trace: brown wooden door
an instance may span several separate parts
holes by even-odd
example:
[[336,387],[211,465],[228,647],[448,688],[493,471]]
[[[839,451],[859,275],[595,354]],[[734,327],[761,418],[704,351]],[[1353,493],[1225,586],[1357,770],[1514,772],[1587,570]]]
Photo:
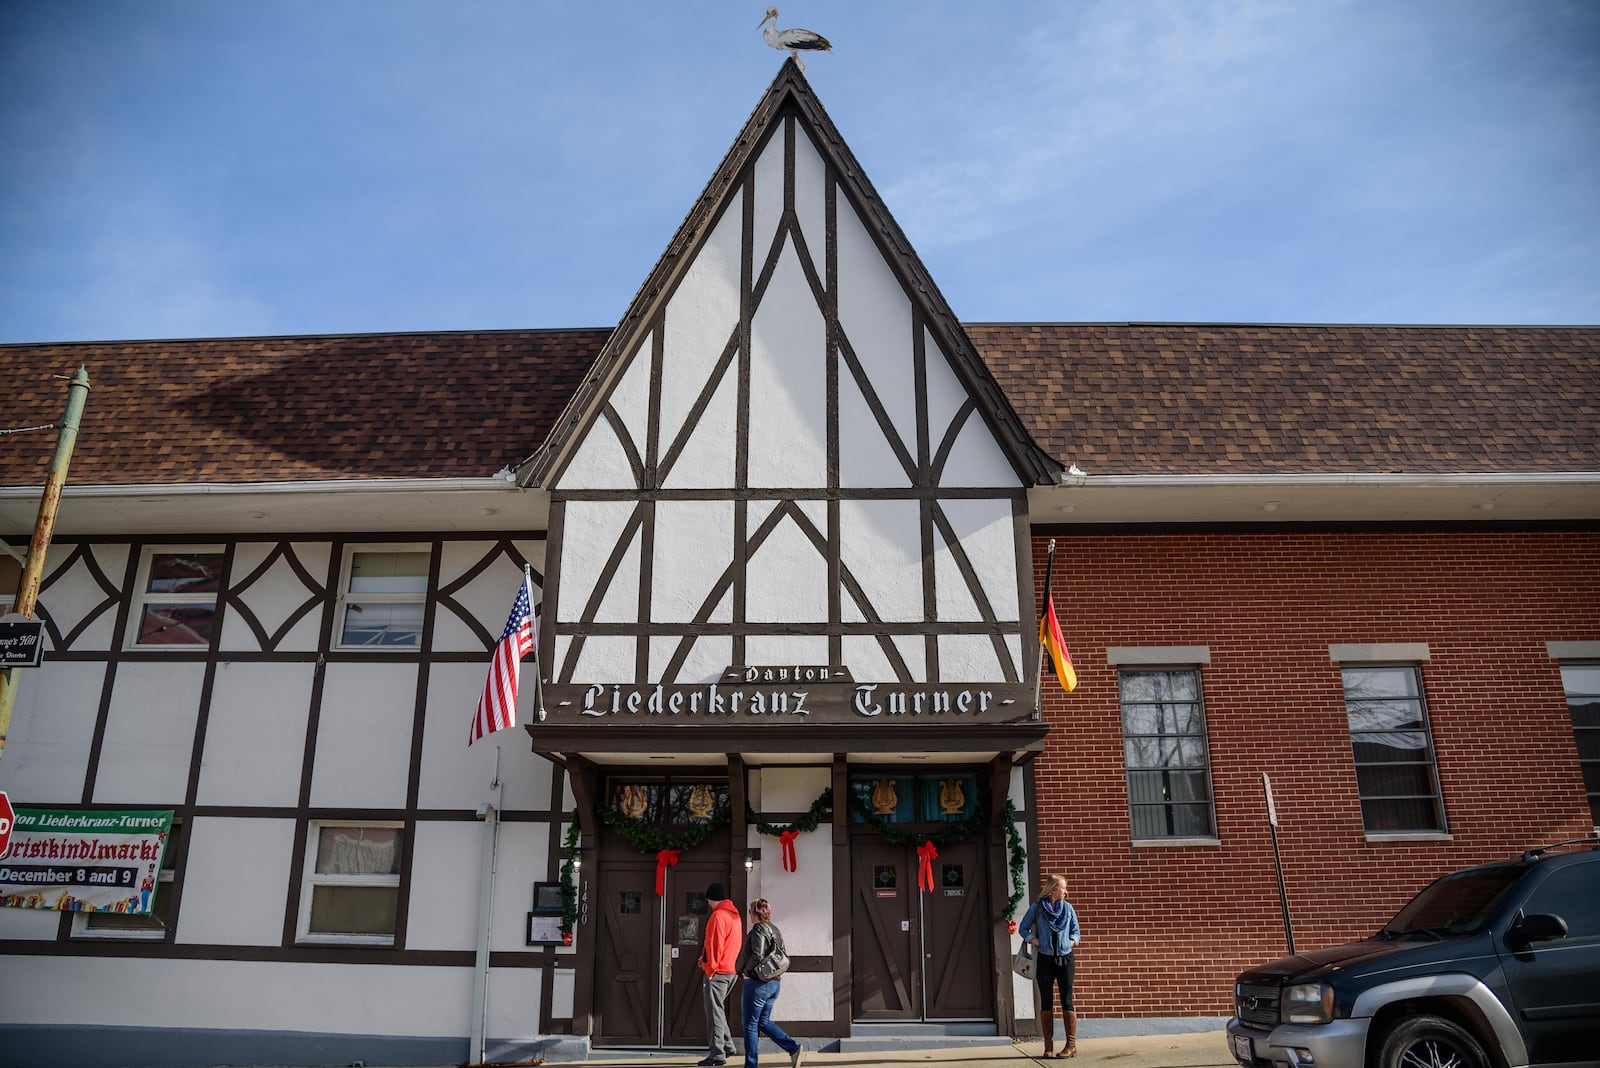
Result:
[[931,864],[935,889],[921,894],[926,1019],[991,1019],[994,1009],[991,993],[990,920],[984,847],[976,836],[941,850]]
[[659,1006],[661,967],[661,905],[654,892],[655,863],[614,854],[602,860],[598,894],[599,901],[594,983],[594,1042],[605,1045],[660,1045]]
[[[725,860],[691,858],[687,855],[669,872],[664,900],[667,909],[665,942],[670,963],[664,994],[666,1033],[663,1046],[705,1049],[707,1034],[703,1003],[704,974],[698,964],[709,907],[704,895],[711,882],[718,882],[728,889],[732,885]],[[740,1033],[739,995],[736,983],[726,1005],[730,1030],[735,1036]],[[743,904],[735,902],[740,908],[742,931],[747,925]],[[720,854],[726,859],[725,847]]]
[[853,1018],[861,1021],[992,1019],[989,913],[984,845],[975,837],[942,850],[932,862],[933,891],[918,889],[918,859],[915,846],[894,846],[874,834],[853,840],[852,904]]
[[853,970],[852,1018],[867,1021],[921,1019],[922,1007],[921,972],[919,966],[919,904],[914,850],[888,844],[875,834],[856,836],[853,842],[851,930]]
[[[703,894],[713,881],[728,885],[726,835],[721,849],[705,849],[700,857],[687,854],[666,872],[663,897],[655,894],[656,861],[627,849],[608,850],[602,857],[598,881],[600,902],[594,982],[595,1019],[593,1040],[596,1045],[705,1048],[706,1032],[702,995],[704,979],[698,962],[708,908]],[[728,1007],[730,1029],[739,1033],[739,1000],[733,996]]]

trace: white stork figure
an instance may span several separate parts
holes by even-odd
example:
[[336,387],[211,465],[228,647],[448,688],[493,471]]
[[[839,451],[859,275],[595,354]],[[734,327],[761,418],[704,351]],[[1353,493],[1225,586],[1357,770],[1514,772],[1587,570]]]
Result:
[[778,8],[770,6],[759,26],[763,31],[763,37],[770,46],[779,50],[787,50],[796,61],[801,71],[805,71],[805,65],[798,55],[799,50],[831,52],[831,44],[826,38],[811,30],[796,28],[777,30]]

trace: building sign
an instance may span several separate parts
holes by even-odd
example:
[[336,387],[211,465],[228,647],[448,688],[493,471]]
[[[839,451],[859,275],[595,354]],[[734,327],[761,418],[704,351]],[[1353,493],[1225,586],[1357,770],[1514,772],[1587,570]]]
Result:
[[150,914],[173,819],[172,810],[84,810],[17,807],[11,840],[0,861],[0,906],[71,911],[96,911],[135,914]]
[[1021,721],[1031,718],[1033,687],[1017,683],[989,684],[811,683],[791,681],[722,681],[700,685],[545,684],[543,694],[547,721],[569,724],[638,724],[675,725],[751,723],[802,725],[809,723],[847,724],[920,723],[997,723]]
[[24,620],[19,617],[0,620],[0,669],[23,667],[36,667],[40,665],[44,645],[43,636],[43,621]]

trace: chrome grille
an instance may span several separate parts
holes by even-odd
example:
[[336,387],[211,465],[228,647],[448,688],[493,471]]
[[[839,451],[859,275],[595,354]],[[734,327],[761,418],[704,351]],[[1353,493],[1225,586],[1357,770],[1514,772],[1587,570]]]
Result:
[[1237,1017],[1245,1023],[1270,1029],[1279,1023],[1279,1007],[1281,988],[1277,986],[1258,984],[1242,984],[1237,988],[1235,1009]]

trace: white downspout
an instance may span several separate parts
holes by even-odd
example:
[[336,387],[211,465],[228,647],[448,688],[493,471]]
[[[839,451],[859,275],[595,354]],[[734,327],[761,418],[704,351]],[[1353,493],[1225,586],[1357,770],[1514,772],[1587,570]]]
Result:
[[[498,815],[496,803],[487,803],[479,806],[477,814],[485,823],[480,874],[479,926],[474,974],[471,1041],[469,1064],[483,1064],[487,1008],[493,888],[497,864]],[[496,746],[495,775],[490,788],[497,802],[501,785],[499,772],[500,748]]]

